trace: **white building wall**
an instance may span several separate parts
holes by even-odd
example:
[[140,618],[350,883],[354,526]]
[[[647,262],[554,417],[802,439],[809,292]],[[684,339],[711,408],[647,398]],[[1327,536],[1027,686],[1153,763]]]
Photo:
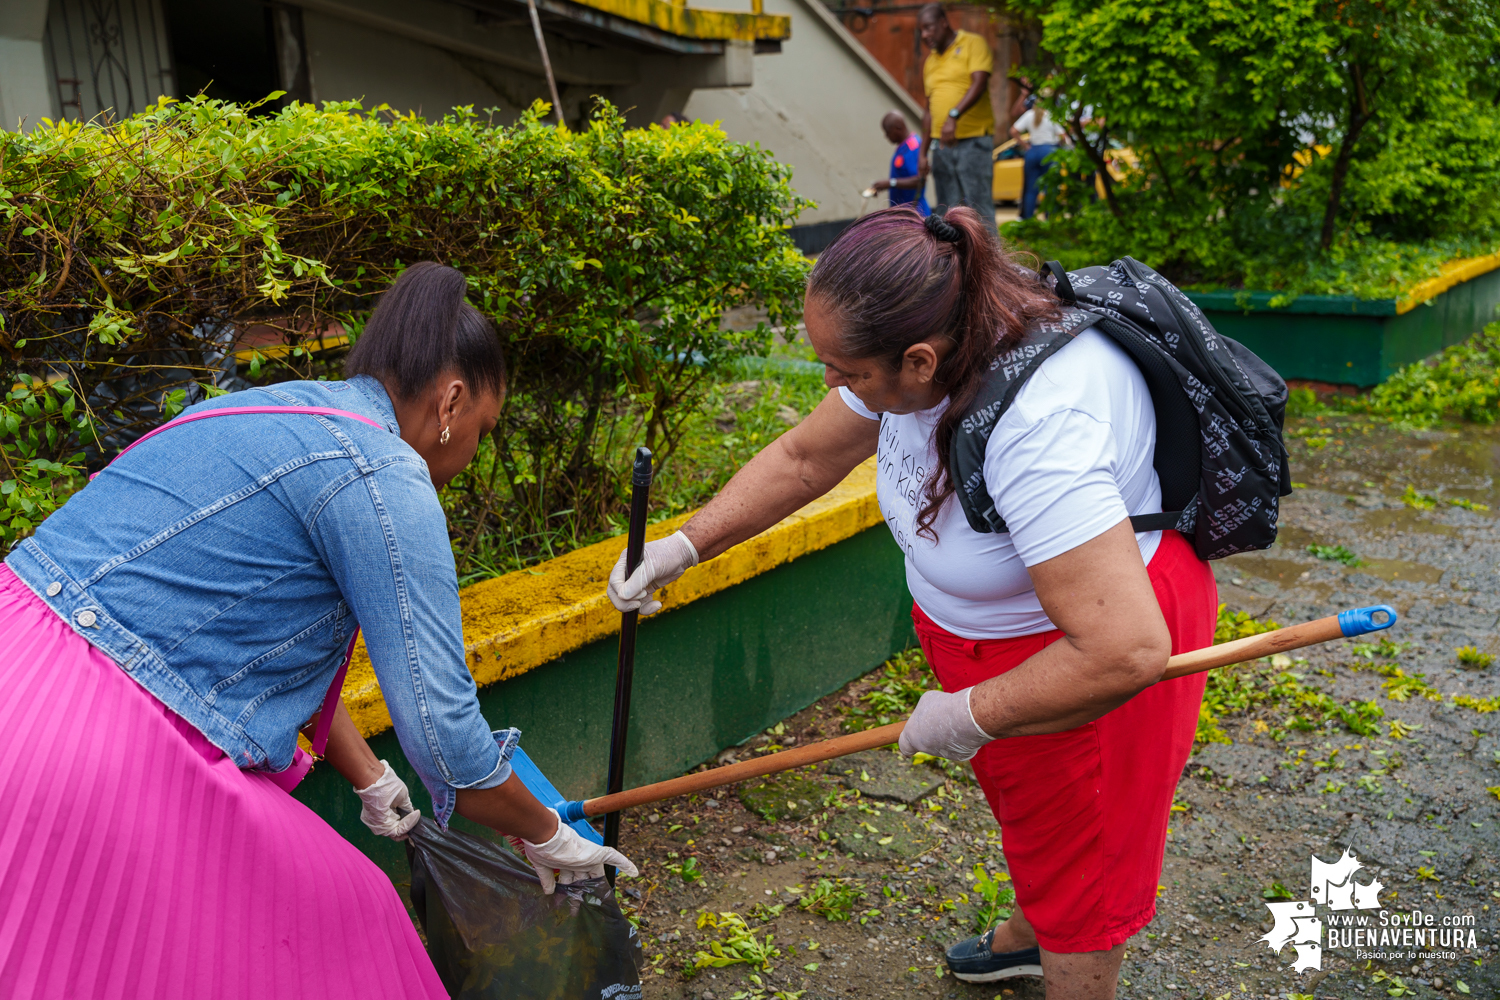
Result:
[[882,133],[879,120],[892,109],[903,113],[914,131],[919,128],[922,109],[817,0],[765,0],[765,12],[792,16],[792,35],[779,54],[756,55],[753,87],[695,91],[684,110],[688,118],[720,122],[727,134],[736,141],[757,142],[794,169],[793,184],[799,194],[818,203],[799,218],[798,224],[843,220],[888,204],[883,195],[867,203],[860,194],[872,181],[887,175],[893,149]]

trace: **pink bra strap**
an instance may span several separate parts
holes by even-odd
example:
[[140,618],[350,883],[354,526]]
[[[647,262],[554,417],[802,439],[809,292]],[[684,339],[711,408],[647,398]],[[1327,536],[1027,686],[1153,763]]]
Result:
[[[168,429],[193,421],[215,417],[233,415],[266,414],[274,415],[293,414],[349,417],[383,430],[383,425],[360,414],[333,408],[298,406],[255,406],[251,407],[225,407],[181,416],[146,433],[118,453],[115,460],[122,456],[135,446]],[[323,700],[318,722],[311,742],[314,754],[321,757],[326,749],[333,717],[359,634],[357,627],[349,642],[343,663],[332,682]],[[94,472],[90,480],[99,474]]]
[[[204,411],[181,416],[146,433],[118,453],[112,461],[116,460],[141,443],[168,429],[193,421],[228,415],[269,414],[299,414],[349,417],[381,429],[385,429],[382,425],[367,417],[344,410],[321,407],[287,406],[260,406],[256,407],[228,407]],[[99,473],[95,473],[90,476],[91,481]]]

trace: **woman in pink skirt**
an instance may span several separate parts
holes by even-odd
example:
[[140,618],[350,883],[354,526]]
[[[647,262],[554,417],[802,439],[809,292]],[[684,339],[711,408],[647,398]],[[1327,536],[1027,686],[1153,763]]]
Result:
[[376,834],[402,838],[418,818],[404,784],[369,750],[335,693],[358,628],[364,637],[403,750],[429,790],[439,824],[455,812],[520,839],[544,886],[631,865],[621,854],[584,841],[528,792],[509,766],[518,731],[490,732],[465,661],[455,567],[437,490],[467,465],[498,418],[504,391],[504,358],[493,327],[464,300],[465,278],[452,268],[422,263],[407,270],[384,296],[347,362],[348,381],[285,383],[207,401],[129,449],[10,554],[0,569],[0,790],[0,990],[7,998],[438,998],[447,996],[394,888],[378,868],[287,792],[307,765],[296,741],[303,727],[364,800],[362,817]]

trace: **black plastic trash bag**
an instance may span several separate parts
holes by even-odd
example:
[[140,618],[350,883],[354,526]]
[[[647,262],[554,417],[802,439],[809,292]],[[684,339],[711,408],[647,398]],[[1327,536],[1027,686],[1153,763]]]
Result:
[[639,972],[641,948],[634,928],[621,912],[612,889],[603,877],[558,887],[555,894],[546,895],[528,862],[494,843],[450,829],[446,831],[424,817],[406,842],[411,872],[411,898],[426,935],[429,954],[450,996],[469,1000],[638,1000],[642,996]]

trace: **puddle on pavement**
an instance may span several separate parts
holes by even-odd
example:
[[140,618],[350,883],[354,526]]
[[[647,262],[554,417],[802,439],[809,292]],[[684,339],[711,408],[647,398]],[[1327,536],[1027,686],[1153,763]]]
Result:
[[1293,524],[1282,523],[1278,529],[1277,541],[1270,551],[1295,552],[1306,552],[1307,546],[1320,540],[1313,533]]
[[1225,560],[1235,573],[1249,575],[1285,585],[1293,584],[1313,568],[1307,564],[1284,559],[1251,555],[1231,557]]
[[1361,520],[1368,529],[1378,531],[1394,531],[1421,532],[1450,535],[1457,534],[1459,530],[1453,526],[1436,523],[1424,517],[1424,512],[1413,509],[1404,508],[1397,510],[1382,510],[1372,511],[1364,515]]
[[[1458,429],[1403,432],[1384,427],[1374,427],[1364,434],[1359,419],[1331,417],[1320,420],[1290,420],[1288,439],[1297,478],[1319,488],[1354,493],[1375,489],[1394,500],[1409,485],[1442,498],[1459,497],[1495,506],[1500,499],[1496,486],[1500,475],[1500,428],[1466,425]],[[1322,436],[1335,435],[1347,446],[1312,450],[1302,444],[1308,427],[1316,427]]]
[[1362,559],[1358,566],[1348,567],[1347,572],[1365,573],[1387,581],[1400,581],[1439,584],[1444,571],[1436,567],[1411,561],[1394,559]]

